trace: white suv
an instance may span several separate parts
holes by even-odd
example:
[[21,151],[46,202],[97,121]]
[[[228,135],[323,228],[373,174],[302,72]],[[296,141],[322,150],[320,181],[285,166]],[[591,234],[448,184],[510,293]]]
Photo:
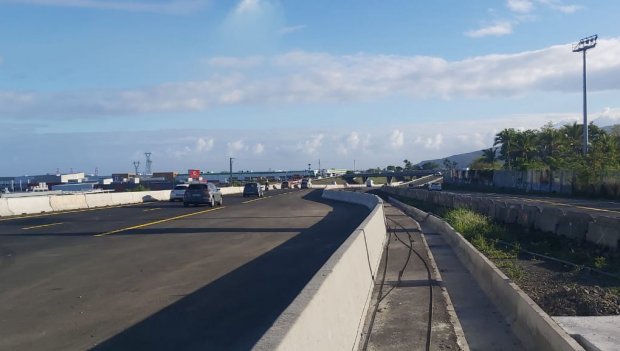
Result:
[[188,188],[189,184],[177,184],[171,192],[170,199],[171,202],[178,201],[183,201],[184,197],[185,191]]

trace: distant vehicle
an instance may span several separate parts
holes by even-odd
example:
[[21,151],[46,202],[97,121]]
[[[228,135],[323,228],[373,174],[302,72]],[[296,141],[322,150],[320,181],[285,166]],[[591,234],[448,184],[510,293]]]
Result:
[[374,185],[374,181],[371,179],[367,179],[366,183],[366,187],[373,187]]
[[312,187],[312,184],[310,179],[308,178],[303,178],[301,182],[301,189],[307,189]]
[[259,197],[263,197],[264,195],[262,186],[260,185],[256,182],[252,182],[250,183],[246,183],[244,187],[243,193],[243,197],[255,196]]
[[178,201],[183,201],[185,192],[189,185],[190,184],[179,184],[175,186],[171,192],[170,199],[171,202]]
[[428,190],[431,191],[441,191],[442,189],[442,187],[440,183],[430,183],[428,186]]
[[214,184],[210,183],[196,183],[194,184],[190,184],[185,191],[184,195],[183,202],[184,207],[188,207],[190,203],[194,205],[204,204],[208,204],[213,208],[216,204],[221,206],[223,203],[223,197],[221,192]]
[[442,172],[438,171],[433,174],[436,176],[442,176]]
[[290,185],[288,181],[285,181],[281,183],[281,189],[289,189],[290,187]]

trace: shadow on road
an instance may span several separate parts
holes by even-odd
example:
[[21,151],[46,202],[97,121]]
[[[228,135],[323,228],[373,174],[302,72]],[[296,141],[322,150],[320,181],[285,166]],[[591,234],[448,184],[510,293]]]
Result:
[[332,207],[331,212],[317,223],[279,246],[198,290],[98,345],[94,350],[234,350],[249,349],[253,346],[294,299],[317,271],[367,215],[369,211],[364,207],[322,200],[320,191],[312,191],[303,198],[307,200],[325,203]]

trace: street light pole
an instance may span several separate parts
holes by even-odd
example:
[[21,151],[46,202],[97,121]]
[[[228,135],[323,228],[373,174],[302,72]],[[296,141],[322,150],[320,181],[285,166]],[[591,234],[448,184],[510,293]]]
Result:
[[577,43],[573,45],[572,52],[582,52],[583,62],[583,140],[582,151],[584,155],[587,155],[588,149],[588,135],[587,112],[587,103],[586,80],[586,51],[596,46],[597,35],[593,35],[582,39]]
[[230,186],[233,186],[232,173],[233,163],[233,159],[235,158],[230,157],[229,160],[229,167],[230,165],[229,172],[229,182],[228,182]]

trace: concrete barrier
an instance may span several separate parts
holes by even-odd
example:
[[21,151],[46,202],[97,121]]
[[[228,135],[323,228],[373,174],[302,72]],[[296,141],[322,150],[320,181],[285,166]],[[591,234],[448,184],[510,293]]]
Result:
[[567,211],[565,216],[561,217],[556,230],[556,234],[565,236],[579,241],[583,241],[586,239],[586,235],[588,228],[588,224],[594,220],[592,216],[586,213],[582,213]]
[[242,193],[243,191],[243,187],[223,187],[225,188],[220,188],[222,195],[237,194]]
[[[157,191],[152,191],[146,192],[145,196],[149,196],[153,199],[149,201],[169,201],[171,193],[171,190],[161,190]],[[144,197],[143,195],[143,199],[144,201]]]
[[371,213],[336,251],[306,286],[293,302],[282,314],[255,346],[255,350],[355,350],[359,347],[360,336],[371,295],[384,244],[387,237],[381,200],[373,195],[360,193],[324,190],[323,198],[360,204],[369,207],[374,203]]
[[594,221],[589,223],[588,230],[586,236],[587,241],[593,242],[593,243],[609,247],[615,250],[620,249],[620,229],[618,225],[618,219],[609,217],[599,216]]
[[60,195],[50,196],[49,199],[50,205],[53,211],[61,211],[81,209],[88,208],[84,194],[73,194],[69,195]]
[[8,203],[8,199],[6,198],[0,198],[0,217],[13,215],[13,213],[9,208]]
[[88,208],[93,208],[110,206],[114,205],[111,197],[111,193],[94,193],[90,194],[88,193],[86,194],[85,195],[85,199],[88,206]]
[[564,211],[560,209],[556,208],[544,207],[541,212],[537,214],[534,225],[535,229],[546,232],[556,233],[558,224],[561,218],[564,217]]
[[[585,213],[570,211],[566,212],[561,208],[549,206],[531,205],[517,201],[494,200],[481,198],[472,198],[468,195],[453,193],[445,193],[441,194],[418,189],[384,187],[382,190],[390,194],[407,197],[418,200],[449,207],[460,207],[469,208],[487,216],[494,220],[508,224],[515,223],[527,229],[534,229],[568,237],[580,241],[585,240],[615,250],[620,249],[620,234],[612,229],[620,227],[620,218],[614,219],[600,215],[592,215]],[[598,218],[602,218],[599,225],[597,222]]]
[[50,204],[50,200],[48,195],[44,195],[42,196],[37,196],[13,198],[7,198],[8,205],[9,211],[15,215],[28,214],[32,214],[46,212],[52,212],[53,210]]
[[502,313],[507,322],[513,326],[515,333],[528,349],[537,350],[585,350],[515,284],[461,235],[443,220],[395,200],[390,198],[390,202],[407,213],[414,212],[414,219],[419,218],[429,225],[433,231],[441,234],[454,251],[459,259],[475,278],[478,284],[486,294],[494,303]]

